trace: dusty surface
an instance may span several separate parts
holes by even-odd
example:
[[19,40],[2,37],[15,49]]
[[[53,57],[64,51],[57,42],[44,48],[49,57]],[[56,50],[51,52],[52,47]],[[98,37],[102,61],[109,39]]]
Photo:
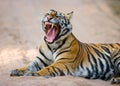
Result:
[[74,11],[74,14],[72,19],[71,22],[73,25],[73,32],[77,38],[83,42],[90,42],[97,43],[101,42],[104,43],[119,42],[120,44],[120,22],[116,16],[115,17],[113,13],[109,6],[104,0],[55,0],[0,0],[0,86],[118,86],[116,85],[110,85],[110,81],[104,82],[106,81],[98,80],[88,80],[81,78],[68,76],[64,77],[58,77],[47,79],[46,79],[42,77],[10,77],[9,75],[11,70],[16,68],[21,67],[27,64],[36,56],[38,52],[37,50],[43,36],[43,32],[41,29],[41,23],[40,21],[44,14],[50,9],[55,9],[64,12],[68,13],[66,12]]

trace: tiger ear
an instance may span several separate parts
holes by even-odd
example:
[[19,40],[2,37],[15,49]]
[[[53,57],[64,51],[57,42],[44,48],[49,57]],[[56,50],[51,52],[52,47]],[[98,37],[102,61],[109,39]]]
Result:
[[73,14],[73,10],[72,12],[66,14],[66,17],[70,20]]

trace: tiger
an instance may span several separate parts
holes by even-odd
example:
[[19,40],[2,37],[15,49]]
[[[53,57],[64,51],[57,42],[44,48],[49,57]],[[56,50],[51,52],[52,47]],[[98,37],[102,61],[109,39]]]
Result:
[[107,80],[111,80],[111,83],[114,84],[120,84],[120,43],[84,43],[80,41],[73,35],[72,30],[72,26],[70,22],[70,20],[73,14],[73,11],[69,13],[66,14],[62,12],[57,11],[52,9],[47,13],[44,16],[41,22],[42,29],[44,33],[44,37],[42,42],[38,50],[39,51],[39,55],[31,62],[26,66],[24,67],[12,70],[10,76],[42,76],[47,78],[51,77],[60,76],[72,75],[71,76],[81,77],[89,79],[99,79],[107,81]]

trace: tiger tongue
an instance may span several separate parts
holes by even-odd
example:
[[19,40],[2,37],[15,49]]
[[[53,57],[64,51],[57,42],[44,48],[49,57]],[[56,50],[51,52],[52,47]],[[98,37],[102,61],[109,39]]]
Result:
[[50,42],[51,44],[53,42],[57,34],[56,35],[55,28],[52,28],[48,29],[48,30],[46,34],[46,41]]

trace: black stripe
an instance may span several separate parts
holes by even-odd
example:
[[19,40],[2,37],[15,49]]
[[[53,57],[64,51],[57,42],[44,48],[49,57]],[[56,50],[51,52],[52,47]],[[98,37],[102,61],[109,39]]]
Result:
[[110,71],[110,67],[108,63],[110,62],[107,60],[103,54],[101,54],[105,61],[106,65],[106,69],[104,73],[102,78],[100,79],[107,80],[108,80],[108,77],[106,77],[107,73]]
[[110,79],[109,75],[108,77],[106,77],[107,73],[111,70],[109,70],[109,65],[107,63],[107,70],[106,68],[104,75],[103,73],[104,78],[101,79],[105,80],[109,80]]
[[83,60],[82,58],[80,65],[83,70],[84,70],[83,61]]
[[39,49],[40,54],[46,59],[49,61],[52,61],[46,57],[48,56],[44,56],[46,55]]
[[96,54],[100,57],[100,53],[102,53],[97,49],[93,47],[92,47]]
[[62,33],[64,33],[60,36],[62,36],[66,34],[70,31],[67,27],[66,29],[64,29]]
[[110,57],[111,56],[106,55],[107,59],[108,62],[112,69],[114,69],[113,63]]
[[100,78],[103,80],[108,80],[108,77],[106,77],[107,73],[111,70],[109,70],[109,65],[107,61],[106,60],[105,58],[106,63],[105,61],[106,65],[107,66],[103,65],[107,68],[106,69],[104,72],[102,77]]
[[[90,57],[88,53],[88,60],[90,64],[92,69],[91,76],[89,77],[92,77],[94,70],[95,72],[94,67],[91,61],[90,62]],[[88,70],[88,69],[87,68],[87,70]]]
[[64,65],[67,71],[67,75],[71,73],[70,72],[67,66],[65,65]]
[[[56,70],[55,70],[54,66],[51,66],[53,70],[56,74],[57,76],[58,74]],[[54,73],[54,75],[55,75],[55,74]]]
[[47,46],[49,50],[53,53],[53,52],[49,45],[46,43]]
[[113,57],[117,57],[118,54],[119,56],[120,51],[119,49],[114,55]]
[[38,70],[38,69],[35,62],[33,62],[34,67]]
[[55,77],[56,76],[54,72],[52,72],[51,76]]
[[41,70],[41,69],[38,63],[36,61],[36,64],[39,70]]
[[119,62],[120,57],[115,57],[117,58],[113,59],[114,65],[118,60]]
[[72,74],[69,69],[66,65],[64,65],[67,70],[67,76],[68,74],[72,75]]
[[[88,57],[90,59],[90,55],[91,55],[91,57],[94,60],[95,64],[97,64],[97,62],[94,55],[92,54],[91,51],[89,50],[88,46],[86,47],[87,48],[87,50],[88,51],[87,54],[88,54]],[[89,55],[89,54],[91,54]]]
[[59,61],[62,60],[71,60],[68,58],[62,58],[58,59]]
[[119,54],[117,52],[116,55],[115,53],[113,57],[115,57]]
[[49,68],[48,67],[48,71],[50,75],[48,76],[52,76],[53,75],[53,71],[52,74]]
[[114,47],[113,44],[108,44],[113,48]]
[[72,44],[76,39],[74,39],[70,44],[71,45],[62,49],[64,50],[70,48]]
[[37,58],[42,62],[45,67],[48,66],[41,58],[37,57],[35,58]]
[[119,47],[120,45],[119,43],[116,43]]
[[53,70],[52,73],[48,67],[48,72],[51,74],[49,75],[55,77],[56,76]]
[[68,38],[65,38],[62,43],[63,44],[59,45],[57,49],[55,49],[55,51],[53,52],[55,52],[64,45],[67,39]]
[[88,60],[90,63],[90,56],[88,51],[87,54]]
[[[99,56],[105,60],[106,67],[105,65],[106,69],[102,71],[104,72],[103,73],[101,77],[102,80],[108,80],[108,77],[106,77],[107,73],[110,71],[110,67],[111,63],[110,62],[109,57],[106,57],[108,56],[101,53],[99,54],[102,56]],[[102,70],[104,66],[102,63],[100,59],[99,59]]]
[[57,67],[53,67],[55,68],[59,71],[60,75],[60,76],[64,76],[65,75],[63,71],[61,70],[59,70],[61,69]]
[[88,74],[89,75],[84,78],[90,79],[92,75],[90,70],[87,68],[86,67]]
[[96,65],[97,65],[97,61],[92,53],[89,54],[93,57],[92,58]]
[[105,74],[104,74],[106,70],[104,70],[104,66],[105,67],[100,59],[100,63],[102,71],[101,71],[100,75],[100,79],[105,80]]
[[65,30],[67,31],[63,34],[59,35],[57,39],[61,39],[59,38],[67,34],[70,30],[66,28]]
[[[92,55],[93,62],[95,63],[94,66],[94,68],[93,68],[96,74],[96,77],[94,78],[98,78],[98,64],[96,58]],[[93,64],[92,63],[92,65],[93,65]]]
[[[87,48],[88,58],[89,61],[92,68],[92,72],[93,71],[91,74],[93,75],[92,78],[96,79],[97,77],[98,79],[98,66],[97,61],[95,57],[91,52],[89,49],[89,46],[85,47]],[[92,58],[93,62],[91,60]],[[91,56],[90,57],[90,55],[91,55]],[[93,73],[94,73],[95,74],[93,74]],[[93,76],[94,76],[95,77],[93,77]]]
[[37,71],[41,69],[40,67],[39,69],[39,64],[38,66],[37,62],[33,62],[34,65],[37,70]]
[[57,54],[55,58],[55,59],[60,55],[63,53],[72,51],[70,50],[67,50],[63,51]]
[[98,61],[100,66],[101,72],[99,70],[100,74],[99,72],[100,75],[100,79],[102,75],[103,77],[104,70],[104,66],[101,60],[98,58]]
[[111,53],[109,49],[107,47],[101,46],[102,49],[106,51],[106,52],[110,54]]
[[[92,77],[95,79],[97,79],[98,78],[98,64],[97,64],[97,60],[95,58],[94,55],[89,51],[90,55],[88,53],[89,56],[88,59],[89,59],[90,65],[91,65],[92,69],[93,72],[91,73],[93,76]],[[90,55],[91,55],[91,58],[93,61],[92,63],[90,59]],[[93,77],[94,76],[94,77]]]

